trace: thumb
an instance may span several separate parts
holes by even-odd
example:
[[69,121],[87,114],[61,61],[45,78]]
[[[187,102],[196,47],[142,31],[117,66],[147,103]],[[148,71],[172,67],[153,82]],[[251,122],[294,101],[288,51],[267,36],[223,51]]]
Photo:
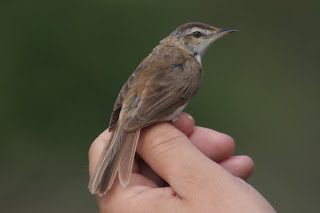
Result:
[[206,183],[211,182],[219,183],[222,178],[226,173],[224,169],[201,153],[189,140],[183,133],[168,123],[159,123],[143,129],[137,149],[138,153],[151,168],[161,177],[167,182],[168,182],[175,192],[181,197],[190,197],[194,191],[194,187],[206,187]]

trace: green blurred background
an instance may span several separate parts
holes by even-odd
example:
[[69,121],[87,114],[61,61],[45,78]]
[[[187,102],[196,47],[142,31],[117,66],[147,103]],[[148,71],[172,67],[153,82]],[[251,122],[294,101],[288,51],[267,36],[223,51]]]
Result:
[[178,1],[166,0],[154,2],[141,0],[112,2],[108,1],[59,0],[49,1],[32,0],[28,1],[0,1],[0,119],[1,123],[0,134],[1,145],[0,161],[1,169],[0,212],[97,212],[96,199],[87,191],[88,173],[87,153],[92,140],[107,127],[114,102],[122,85],[144,57],[148,55],[158,42],[181,24],[192,21],[198,21],[225,28],[239,28],[240,32],[227,36],[213,44],[203,59],[204,77],[198,94],[190,103],[185,111],[193,115],[197,125],[208,127],[231,135],[236,141],[236,154],[246,154],[254,159],[256,168],[250,183],[262,193],[279,212],[313,212],[318,211],[320,170],[318,154],[319,142],[320,97],[319,48],[320,28],[319,1],[275,1],[234,0],[222,1]]

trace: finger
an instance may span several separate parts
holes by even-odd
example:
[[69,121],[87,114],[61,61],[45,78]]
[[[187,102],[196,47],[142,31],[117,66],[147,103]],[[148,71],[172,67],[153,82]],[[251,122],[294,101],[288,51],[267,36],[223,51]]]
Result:
[[252,174],[254,170],[254,163],[252,159],[250,157],[246,156],[236,156],[229,158],[219,163],[220,165],[228,171],[235,176],[240,178],[246,181]]
[[188,114],[183,112],[177,118],[177,120],[172,122],[171,124],[188,136],[192,143],[204,154],[211,159],[215,161],[220,161],[228,158],[234,153],[235,146],[233,138],[225,134],[209,129],[201,127],[195,127],[194,124],[195,122],[192,116]]
[[233,153],[235,148],[235,146],[233,138],[225,134],[209,129],[201,127],[195,127],[192,133],[189,137],[189,138],[194,145],[205,155],[212,160],[218,162],[225,159],[229,158]]
[[171,122],[171,124],[182,132],[187,136],[191,135],[194,129],[195,122],[192,116],[186,113],[183,112],[179,115],[178,115],[177,119]]
[[166,181],[167,181],[177,194],[181,197],[185,196],[185,197],[189,196],[192,191],[192,187],[207,183],[208,178],[217,183],[219,183],[222,175],[226,174],[224,169],[203,155],[197,148],[192,145],[187,137],[181,132],[167,123],[161,123],[150,126],[144,129],[141,133],[140,141],[137,148],[138,153],[151,168]]
[[[105,130],[104,132],[99,135],[91,145],[90,149],[89,150],[89,172],[90,176],[91,176],[100,156],[102,152],[104,146],[107,142],[111,134],[108,130]],[[186,113],[182,112],[177,118],[177,120],[171,123],[174,126],[186,135],[188,136],[192,133],[194,126],[194,120],[192,116]],[[138,172],[138,166],[136,162],[134,162],[133,171],[134,172]]]
[[[191,134],[194,128],[195,121],[194,120],[192,116],[186,113],[182,112],[183,113],[179,114],[177,118],[171,122],[169,123],[179,130],[184,134],[187,136]],[[139,169],[139,173],[144,176],[153,181],[156,185],[160,187],[164,186],[165,182],[165,181],[150,168],[150,166],[141,159],[139,160],[138,161]]]
[[[194,129],[190,137],[192,143],[203,153],[209,158],[217,162],[231,157],[235,147],[233,139],[227,135],[213,130],[200,127],[194,127],[194,121],[192,117],[185,113],[182,113],[179,117],[177,121],[177,127],[174,123],[173,125],[181,131],[181,129],[185,129],[184,133],[191,129]],[[163,186],[163,180],[142,160],[142,164],[139,163],[140,173],[145,176],[152,180],[159,186]]]

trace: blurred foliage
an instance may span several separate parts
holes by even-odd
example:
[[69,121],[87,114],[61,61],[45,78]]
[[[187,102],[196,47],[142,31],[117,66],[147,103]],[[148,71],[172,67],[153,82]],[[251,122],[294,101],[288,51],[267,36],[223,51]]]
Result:
[[96,199],[87,192],[88,173],[87,152],[93,139],[107,127],[114,101],[122,85],[144,57],[148,55],[158,42],[181,24],[192,21],[199,21],[219,27],[238,28],[239,32],[217,41],[207,52],[203,59],[204,77],[198,94],[185,110],[195,117],[197,125],[208,127],[229,134],[235,138],[237,149],[236,154],[247,154],[255,160],[256,169],[250,183],[262,193],[279,212],[314,212],[318,210],[318,198],[320,173],[317,155],[320,147],[318,138],[320,113],[319,54],[319,1],[274,1],[233,0],[221,1],[142,1],[61,0],[51,1],[15,1],[0,1],[0,104],[1,176],[2,188],[0,192],[0,212],[90,212],[97,211]]

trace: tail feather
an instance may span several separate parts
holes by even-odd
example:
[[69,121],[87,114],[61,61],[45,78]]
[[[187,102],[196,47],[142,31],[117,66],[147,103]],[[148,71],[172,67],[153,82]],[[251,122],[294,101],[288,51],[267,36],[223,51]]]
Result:
[[98,190],[100,184],[105,172],[108,165],[111,164],[112,158],[113,160],[120,147],[120,144],[125,133],[123,130],[119,129],[115,129],[112,133],[110,138],[108,142],[106,144],[104,148],[97,164],[92,175],[91,176],[88,186],[89,190],[92,194],[98,194],[100,190]]
[[[123,162],[128,162],[127,167],[126,171],[128,171],[125,176],[126,183],[121,185],[126,186],[129,181],[130,176],[132,168],[133,160],[137,142],[136,138],[138,139],[140,131],[127,133],[121,128],[116,128],[113,132],[108,142],[105,146],[103,151],[97,164],[93,174],[90,179],[88,187],[91,193],[96,194],[103,195],[111,188],[115,178],[120,165],[124,165],[124,163],[121,163],[124,155],[124,159],[130,159]],[[131,153],[128,151],[131,150]],[[123,172],[119,172],[119,174]]]
[[133,132],[135,134],[128,134],[129,137],[126,136],[123,146],[124,152],[120,163],[119,170],[119,177],[121,185],[125,187],[128,185],[131,175],[132,168],[135,155],[136,148],[138,143],[140,132],[140,130]]

